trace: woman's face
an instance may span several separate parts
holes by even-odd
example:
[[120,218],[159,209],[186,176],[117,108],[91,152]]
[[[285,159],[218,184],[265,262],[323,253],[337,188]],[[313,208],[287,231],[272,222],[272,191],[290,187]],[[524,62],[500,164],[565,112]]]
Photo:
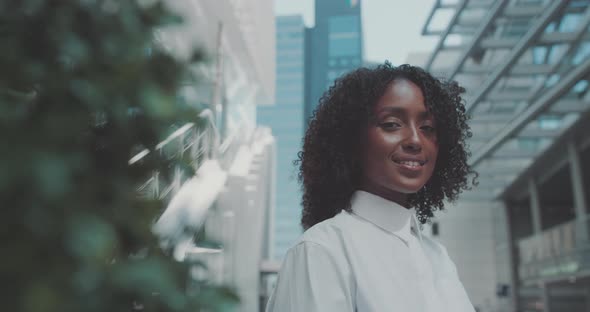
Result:
[[384,94],[378,101],[373,109],[373,118],[369,120],[362,158],[362,169],[361,188],[372,193],[405,205],[407,194],[416,193],[425,185],[432,175],[436,163],[438,148],[435,120],[426,108],[423,95],[419,87],[409,80],[403,79],[396,79],[387,88]]

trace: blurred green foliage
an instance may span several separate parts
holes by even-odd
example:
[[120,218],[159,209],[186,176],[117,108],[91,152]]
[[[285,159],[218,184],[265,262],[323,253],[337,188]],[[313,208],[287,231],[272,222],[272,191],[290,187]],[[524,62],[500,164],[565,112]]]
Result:
[[[188,280],[187,266],[173,260],[157,247],[158,242],[151,232],[151,226],[163,209],[163,202],[138,198],[136,189],[155,169],[164,172],[174,166],[174,160],[159,159],[157,152],[137,165],[129,166],[127,160],[144,147],[151,150],[177,126],[195,120],[198,112],[177,102],[178,89],[191,64],[175,59],[153,42],[153,31],[181,21],[156,0],[83,0],[73,1],[51,0],[1,0],[0,5],[0,140],[1,144],[0,191],[5,222],[1,228],[3,240],[0,274],[3,280],[3,311],[216,311],[226,311],[234,306],[236,299],[230,290]],[[202,56],[197,52],[192,62],[202,62]]]

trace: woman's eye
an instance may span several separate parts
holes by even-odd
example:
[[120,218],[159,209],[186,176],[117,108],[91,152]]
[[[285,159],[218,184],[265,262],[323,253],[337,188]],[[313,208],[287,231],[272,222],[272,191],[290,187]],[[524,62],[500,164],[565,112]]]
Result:
[[384,129],[396,129],[401,127],[401,125],[399,123],[395,122],[385,122],[380,124],[380,126]]
[[436,129],[434,127],[430,126],[422,126],[421,129],[427,132],[435,132]]

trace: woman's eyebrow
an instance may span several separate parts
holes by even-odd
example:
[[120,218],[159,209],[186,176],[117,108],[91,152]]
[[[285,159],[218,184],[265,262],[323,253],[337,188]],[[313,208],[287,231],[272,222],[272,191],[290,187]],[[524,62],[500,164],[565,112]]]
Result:
[[[403,108],[397,107],[383,107],[385,108],[381,108],[378,114],[387,113],[394,115],[403,115],[407,114],[407,110]],[[433,118],[433,115],[428,111],[424,111],[419,113],[418,117],[423,120],[425,119],[429,119]]]
[[398,107],[384,107],[383,109],[382,107],[378,113],[381,114],[385,112],[386,113],[388,113],[396,115],[401,115],[406,114],[406,110],[402,108]]

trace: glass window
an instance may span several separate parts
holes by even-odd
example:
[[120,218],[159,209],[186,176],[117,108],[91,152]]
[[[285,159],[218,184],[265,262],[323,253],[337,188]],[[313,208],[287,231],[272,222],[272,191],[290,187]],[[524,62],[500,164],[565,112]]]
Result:
[[351,56],[360,54],[360,25],[358,16],[334,16],[329,19],[329,55],[333,57],[336,56]]
[[358,55],[359,53],[360,42],[359,38],[358,33],[339,33],[337,34],[330,34],[329,43],[329,52],[330,56],[349,56]]
[[546,33],[550,33],[554,32],[556,28],[556,24],[555,22],[551,22],[546,28],[544,32]]
[[568,50],[568,44],[556,44],[558,45],[554,45],[549,49],[549,53],[547,63],[550,64],[555,64],[561,61],[565,52]]
[[545,83],[545,87],[550,87],[554,85],[559,81],[560,77],[560,75],[558,74],[553,74],[547,79]]
[[580,81],[576,83],[572,89],[574,93],[582,93],[586,91],[588,87],[588,83],[589,84],[587,80],[580,80]]
[[303,53],[302,49],[299,49],[295,50],[277,50],[276,56],[276,60],[277,64],[283,63],[296,62],[294,61],[302,62],[303,60]]
[[299,39],[295,40],[291,39],[289,40],[283,40],[277,41],[277,51],[288,50],[286,51],[297,50],[303,50],[303,40]]
[[545,62],[546,57],[547,53],[547,47],[542,46],[538,46],[533,48],[533,63],[536,64],[544,64]]
[[297,65],[296,64],[298,63],[293,63],[289,64],[277,64],[277,77],[279,77],[283,74],[298,73],[302,73],[303,71],[303,64]]
[[582,16],[581,14],[573,14],[569,13],[571,14],[566,14],[562,19],[559,25],[559,31],[562,32],[574,32],[576,29]]
[[579,64],[583,61],[590,57],[590,42],[583,42],[579,47],[572,60],[573,65],[577,65]]
[[555,129],[559,128],[561,124],[561,120],[559,116],[547,115],[543,115],[538,118],[538,123],[540,128],[545,129]]
[[328,81],[329,80],[333,80],[337,78],[339,74],[339,72],[334,70],[329,70],[327,74]]
[[527,32],[530,27],[528,19],[516,19],[512,20],[505,26],[503,34],[506,37],[516,37],[521,36]]
[[539,144],[539,140],[536,138],[518,138],[518,147],[524,150],[536,151],[538,148]]
[[542,0],[517,0],[514,5],[517,6],[535,6],[542,5]]
[[329,29],[330,33],[339,32],[358,32],[360,28],[359,17],[354,15],[348,15],[346,16],[336,16],[330,17],[329,22]]

